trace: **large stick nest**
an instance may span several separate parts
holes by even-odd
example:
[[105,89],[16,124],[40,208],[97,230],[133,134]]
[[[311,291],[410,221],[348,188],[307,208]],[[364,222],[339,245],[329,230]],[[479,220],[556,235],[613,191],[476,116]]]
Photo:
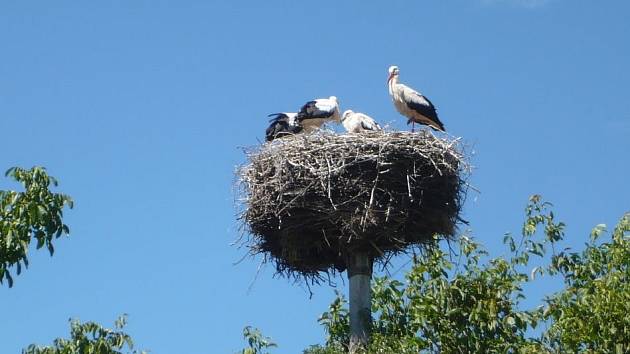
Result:
[[263,253],[266,260],[273,260],[279,274],[319,278],[320,272],[345,271],[347,253],[355,250],[368,251],[376,261],[386,261],[391,255],[408,250],[410,246],[431,244],[438,234],[447,238],[454,235],[464,194],[464,159],[457,140],[438,138],[425,130],[418,133],[400,132],[377,132],[366,134],[348,134],[340,135],[329,132],[289,136],[247,151],[249,162],[238,170],[239,183],[243,209],[240,217],[248,237],[245,242],[253,254]]

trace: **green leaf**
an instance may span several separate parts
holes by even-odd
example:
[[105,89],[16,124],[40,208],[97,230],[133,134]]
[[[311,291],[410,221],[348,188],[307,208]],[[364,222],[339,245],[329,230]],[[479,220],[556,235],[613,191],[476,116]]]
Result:
[[601,235],[602,233],[606,232],[606,225],[604,224],[597,224],[592,230],[590,234],[590,238],[591,242],[593,242],[597,240]]
[[538,273],[542,274],[542,268],[540,267],[534,267],[531,272],[530,275],[531,280],[535,280],[535,276],[537,272]]

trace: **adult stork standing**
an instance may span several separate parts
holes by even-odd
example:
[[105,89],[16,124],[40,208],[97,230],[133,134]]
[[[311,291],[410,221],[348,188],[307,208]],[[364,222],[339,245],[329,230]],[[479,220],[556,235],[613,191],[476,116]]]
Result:
[[297,134],[303,131],[303,127],[299,123],[297,120],[297,113],[281,112],[283,113],[274,113],[269,115],[268,117],[274,117],[270,120],[270,124],[265,133],[267,141],[271,141],[277,138],[289,135]]
[[310,101],[303,105],[297,115],[297,120],[303,127],[306,132],[310,132],[315,130],[325,123],[333,121],[339,123],[340,119],[339,106],[337,98],[333,95],[328,98],[321,98]]
[[367,115],[362,113],[354,112],[351,110],[346,110],[342,115],[341,122],[344,127],[348,132],[353,133],[359,133],[367,131],[378,131],[382,130],[379,124],[372,118]]
[[388,72],[389,72],[388,83],[389,91],[396,109],[399,113],[408,118],[407,124],[412,123],[412,132],[416,123],[427,125],[436,130],[445,131],[444,126],[438,117],[435,107],[428,98],[411,88],[403,84],[399,83],[399,68],[396,66],[390,66]]

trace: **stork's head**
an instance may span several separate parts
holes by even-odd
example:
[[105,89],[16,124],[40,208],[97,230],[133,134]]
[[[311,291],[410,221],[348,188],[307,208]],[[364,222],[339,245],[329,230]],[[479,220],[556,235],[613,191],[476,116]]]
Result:
[[389,67],[388,72],[389,74],[387,82],[388,80],[388,82],[395,76],[399,75],[399,69],[397,66],[393,65]]
[[346,119],[352,114],[355,113],[351,110],[347,110],[343,112],[341,119],[342,122]]
[[337,104],[338,104],[338,100],[336,96],[330,96],[329,99],[330,100]]

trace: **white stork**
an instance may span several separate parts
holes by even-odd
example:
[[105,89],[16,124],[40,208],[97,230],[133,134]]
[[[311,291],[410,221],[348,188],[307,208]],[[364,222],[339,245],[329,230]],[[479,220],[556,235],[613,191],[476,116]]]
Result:
[[356,113],[351,110],[345,110],[342,116],[341,122],[344,127],[348,132],[353,133],[358,133],[366,131],[378,131],[382,130],[379,124],[372,118],[362,113]]
[[274,117],[270,120],[270,124],[266,131],[266,140],[271,141],[277,138],[289,135],[297,134],[303,131],[303,127],[297,120],[297,113],[291,113],[284,112],[280,113],[274,113],[267,116],[270,117]]
[[[434,105],[424,96],[418,92],[407,86],[399,83],[399,70],[397,66],[390,66],[388,81],[389,91],[396,109],[399,113],[408,118],[407,124],[412,123],[417,123],[427,125],[434,129],[438,130],[445,131],[444,125],[439,119]],[[412,124],[412,132],[414,126]]]
[[318,128],[323,124],[331,121],[340,122],[340,117],[338,99],[334,96],[330,96],[328,99],[322,98],[310,101],[303,105],[299,112],[297,114],[297,120],[303,127],[306,132],[311,132]]

